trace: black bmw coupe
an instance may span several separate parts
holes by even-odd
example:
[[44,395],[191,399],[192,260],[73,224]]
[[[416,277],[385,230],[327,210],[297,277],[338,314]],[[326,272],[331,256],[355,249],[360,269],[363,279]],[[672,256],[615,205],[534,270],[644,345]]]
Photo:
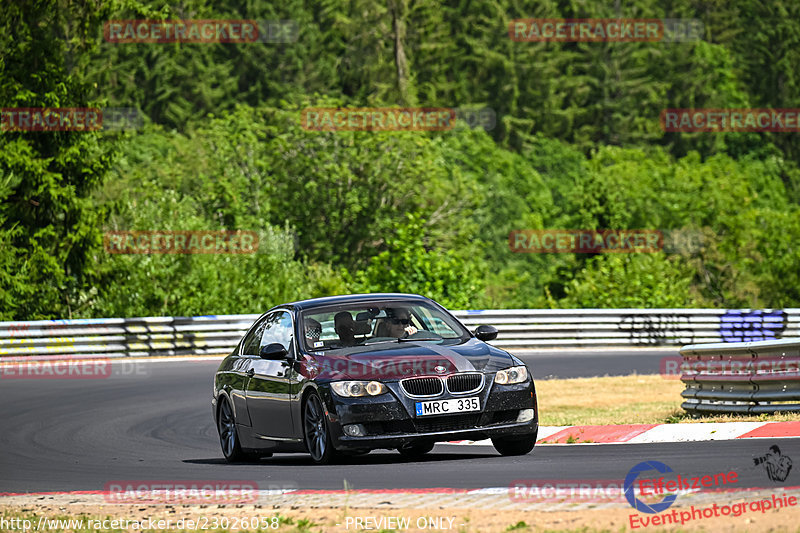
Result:
[[503,455],[527,455],[535,445],[538,429],[538,411],[533,379],[524,363],[507,352],[485,343],[498,336],[495,327],[479,325],[473,334],[440,305],[425,297],[407,294],[364,294],[313,299],[276,306],[257,319],[231,354],[224,359],[215,375],[212,407],[224,457],[231,462],[271,455],[275,452],[308,452],[315,463],[326,464],[343,455],[365,453],[378,448],[395,449],[407,457],[418,457],[430,451],[438,441],[491,439],[496,450]]

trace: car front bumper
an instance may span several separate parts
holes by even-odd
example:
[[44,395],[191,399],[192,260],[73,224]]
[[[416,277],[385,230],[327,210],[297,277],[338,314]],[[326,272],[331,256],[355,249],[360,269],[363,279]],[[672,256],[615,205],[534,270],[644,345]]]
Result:
[[[538,432],[538,412],[534,385],[532,379],[518,385],[496,385],[488,374],[483,389],[475,394],[459,395],[444,394],[438,397],[421,399],[407,397],[397,382],[387,382],[388,393],[375,397],[342,398],[330,392],[329,387],[323,395],[329,411],[328,417],[332,440],[335,448],[341,450],[357,450],[381,448],[396,448],[416,442],[440,442],[456,440],[480,440],[497,437],[535,437]],[[415,416],[415,403],[421,401],[473,397],[480,398],[481,411],[419,417]],[[344,434],[343,425],[360,424],[366,431],[365,436],[352,436]],[[533,418],[525,422],[517,422],[520,410],[533,409]]]

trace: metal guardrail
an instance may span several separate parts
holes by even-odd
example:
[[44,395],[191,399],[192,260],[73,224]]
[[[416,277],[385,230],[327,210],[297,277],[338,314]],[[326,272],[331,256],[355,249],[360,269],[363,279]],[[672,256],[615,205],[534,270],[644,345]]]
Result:
[[684,346],[680,351],[683,358],[684,370],[680,378],[687,385],[682,395],[686,400],[681,407],[687,411],[701,413],[740,413],[757,414],[784,411],[800,411],[800,338],[739,343],[734,344],[722,343]]
[[[491,324],[498,328],[499,336],[492,344],[511,350],[565,347],[582,347],[679,346],[696,343],[733,342],[778,339],[787,336],[800,336],[800,309],[766,310],[668,309],[519,309],[506,310],[454,311],[455,315],[471,330],[481,324]],[[157,317],[0,322],[0,356],[24,356],[47,355],[114,357],[135,356],[225,354],[230,352],[258,315],[253,314],[186,317]]]
[[770,310],[665,309],[539,309],[535,310],[508,310],[456,311],[456,316],[471,329],[479,324],[492,324],[499,329],[498,339],[493,344],[503,347],[527,349],[547,347],[606,346],[678,346],[687,344],[711,342],[735,342],[774,339],[789,335],[800,335],[800,309]]
[[196,355],[229,353],[253,322],[259,315],[227,315],[188,317],[161,317],[33,321],[25,322],[0,322],[0,356],[23,356],[48,355],[115,357],[167,355]]

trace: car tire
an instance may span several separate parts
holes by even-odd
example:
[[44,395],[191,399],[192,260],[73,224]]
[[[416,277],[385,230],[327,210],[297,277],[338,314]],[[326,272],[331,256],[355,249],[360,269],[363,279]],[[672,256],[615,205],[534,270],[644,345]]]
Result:
[[217,427],[223,454],[227,462],[232,463],[240,462],[251,458],[248,454],[244,453],[241,447],[236,427],[235,420],[232,409],[229,402],[222,396],[219,401],[219,409],[217,419]]
[[414,443],[398,448],[398,452],[405,457],[411,459],[418,459],[420,458],[432,450],[434,446],[434,442],[422,442],[420,443]]
[[324,407],[322,401],[317,393],[313,392],[306,396],[303,406],[303,430],[304,442],[313,462],[321,465],[334,463],[338,458],[338,454],[332,445],[331,436],[328,426]]
[[502,456],[511,456],[526,455],[532,451],[536,442],[536,435],[520,437],[497,437],[491,439],[494,447]]

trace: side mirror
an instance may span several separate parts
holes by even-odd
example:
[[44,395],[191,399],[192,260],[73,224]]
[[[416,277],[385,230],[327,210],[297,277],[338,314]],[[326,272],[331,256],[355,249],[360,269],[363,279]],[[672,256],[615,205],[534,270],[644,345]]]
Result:
[[282,344],[278,343],[272,343],[261,347],[259,352],[259,356],[263,359],[272,360],[280,360],[285,358],[288,353],[286,349]]
[[485,342],[487,341],[494,340],[498,334],[498,330],[494,326],[488,325],[480,325],[475,329],[474,333],[476,337],[480,340]]

